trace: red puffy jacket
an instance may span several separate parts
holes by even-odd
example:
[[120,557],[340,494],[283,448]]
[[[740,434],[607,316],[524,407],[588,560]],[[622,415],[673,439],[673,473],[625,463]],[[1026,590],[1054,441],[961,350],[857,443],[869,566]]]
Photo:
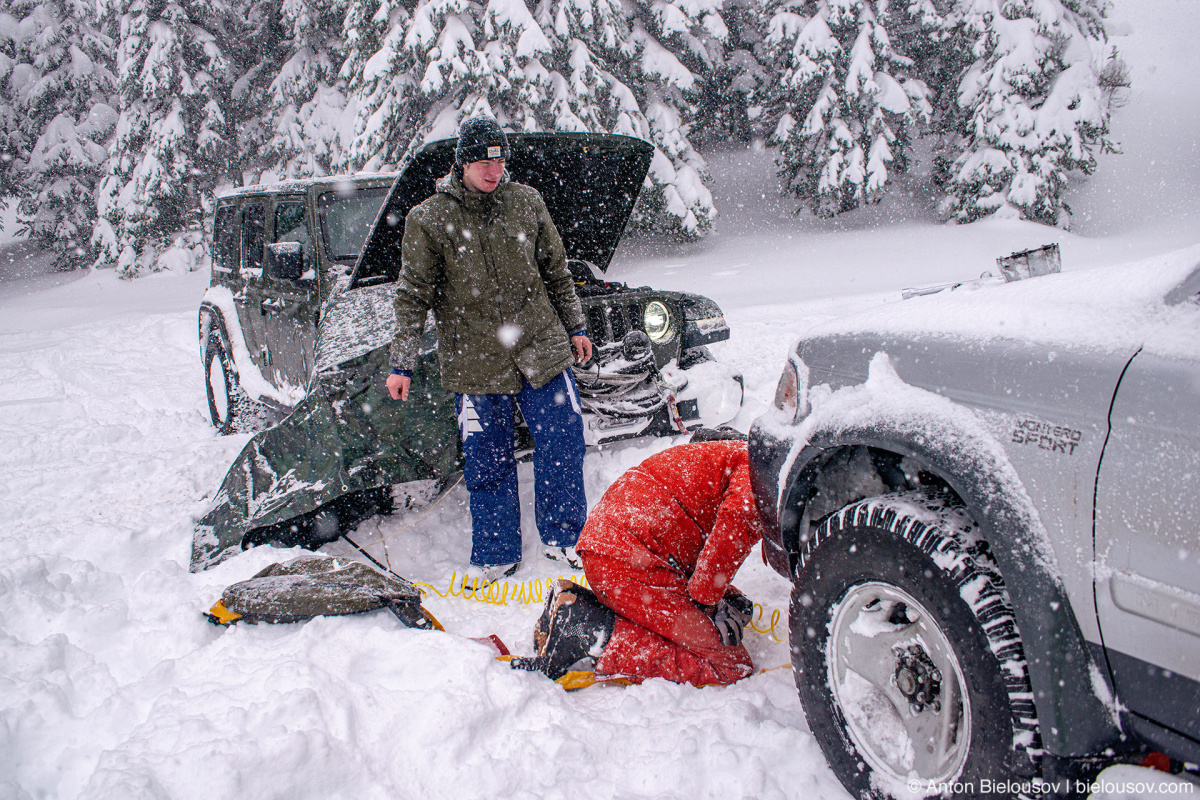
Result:
[[730,683],[749,674],[752,667],[744,646],[724,646],[709,614],[698,606],[713,606],[729,591],[732,578],[764,530],[749,485],[747,448],[745,442],[723,441],[683,445],[658,453],[627,472],[612,485],[592,511],[577,545],[591,587],[602,601],[619,614],[612,636],[597,664],[597,674],[662,678],[695,684]]

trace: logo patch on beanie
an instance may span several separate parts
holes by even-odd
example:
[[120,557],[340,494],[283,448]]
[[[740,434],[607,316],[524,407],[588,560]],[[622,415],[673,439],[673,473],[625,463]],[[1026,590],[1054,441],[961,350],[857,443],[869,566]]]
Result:
[[502,147],[498,146],[489,146],[487,149],[487,158],[491,159],[496,158],[500,158],[502,154]]

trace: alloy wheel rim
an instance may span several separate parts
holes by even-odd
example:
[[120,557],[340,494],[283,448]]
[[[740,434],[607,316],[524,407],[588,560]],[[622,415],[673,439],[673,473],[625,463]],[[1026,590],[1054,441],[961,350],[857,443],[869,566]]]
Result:
[[952,782],[960,775],[971,745],[971,709],[960,664],[945,632],[926,608],[908,593],[891,584],[872,582],[852,587],[834,610],[827,647],[828,686],[846,721],[847,732],[862,758],[880,778],[912,787],[913,778],[926,787]]

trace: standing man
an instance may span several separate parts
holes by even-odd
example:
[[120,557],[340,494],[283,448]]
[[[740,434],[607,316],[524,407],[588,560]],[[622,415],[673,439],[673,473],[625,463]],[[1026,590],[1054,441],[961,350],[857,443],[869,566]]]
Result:
[[386,381],[391,398],[406,401],[428,310],[435,314],[442,386],[454,393],[465,459],[464,476],[470,495],[473,541],[470,563],[481,568],[487,583],[515,573],[521,561],[520,513],[514,449],[514,407],[518,405],[534,439],[535,508],[537,527],[548,557],[580,568],[574,548],[587,515],[581,466],[585,451],[580,403],[570,366],[591,360],[592,348],[562,242],[540,194],[531,187],[511,182],[505,167],[510,151],[506,136],[495,119],[479,116],[462,121],[452,172],[438,181],[435,194],[410,211],[406,219],[396,301],[396,331],[390,354],[393,371]]

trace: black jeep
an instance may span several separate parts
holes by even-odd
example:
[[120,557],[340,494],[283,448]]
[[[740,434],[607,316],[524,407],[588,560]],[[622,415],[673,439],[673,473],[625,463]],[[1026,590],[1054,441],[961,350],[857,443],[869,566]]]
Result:
[[[317,545],[367,513],[388,507],[392,485],[443,480],[458,469],[460,448],[451,395],[440,386],[432,328],[406,404],[388,399],[385,389],[404,218],[452,167],[455,140],[444,140],[421,147],[396,174],[316,179],[241,189],[218,199],[214,226],[212,283],[200,308],[199,333],[212,421],[223,432],[257,432],[232,466],[210,512],[196,525],[192,569],[209,567],[237,548],[268,541]],[[728,422],[742,406],[742,377],[714,360],[705,346],[730,336],[721,309],[706,297],[606,281],[598,277],[611,261],[648,170],[653,150],[648,143],[625,136],[585,134],[522,134],[510,136],[512,179],[540,190],[564,242],[595,350],[593,362],[576,369],[589,445],[641,435],[667,435]],[[518,427],[519,449],[528,435]]]

